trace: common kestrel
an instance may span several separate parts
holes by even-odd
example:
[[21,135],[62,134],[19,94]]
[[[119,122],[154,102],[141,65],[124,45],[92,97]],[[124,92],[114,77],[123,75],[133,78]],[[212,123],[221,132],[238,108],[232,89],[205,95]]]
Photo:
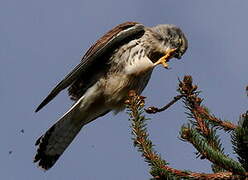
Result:
[[130,90],[135,90],[138,95],[144,90],[149,80],[155,65],[162,64],[166,69],[168,66],[167,62],[174,57],[180,59],[187,49],[188,45],[186,37],[180,29],[174,25],[170,25],[166,24],[153,27],[148,27],[136,22],[126,22],[117,26],[108,32],[103,36],[92,46],[89,49],[83,57],[81,62],[60,82],[56,86],[37,108],[36,112],[38,111],[53,99],[59,92],[68,87],[70,98],[76,102],[49,130],[36,141],[36,146],[38,146],[34,161],[42,168],[46,170],[52,167],[61,155],[69,145],[84,125],[111,111],[119,112],[125,108],[124,102]]

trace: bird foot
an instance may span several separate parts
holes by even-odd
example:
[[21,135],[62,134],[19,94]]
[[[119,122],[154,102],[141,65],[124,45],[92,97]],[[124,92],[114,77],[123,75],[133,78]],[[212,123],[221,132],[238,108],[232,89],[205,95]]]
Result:
[[154,62],[154,66],[159,65],[157,64],[161,64],[165,67],[164,68],[168,69],[169,66],[167,62],[169,62],[169,59],[173,57],[173,53],[177,50],[175,47],[174,49],[170,49],[166,52],[164,56],[159,59],[155,64]]

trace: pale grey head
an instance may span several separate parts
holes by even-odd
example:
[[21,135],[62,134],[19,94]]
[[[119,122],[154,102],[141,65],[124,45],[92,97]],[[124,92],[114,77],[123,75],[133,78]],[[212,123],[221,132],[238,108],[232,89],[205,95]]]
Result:
[[[180,59],[182,56],[186,51],[188,47],[188,42],[185,35],[184,34],[181,30],[181,29],[174,25],[166,24],[161,24],[163,25],[159,25],[149,28],[147,28],[147,37],[146,41],[149,42],[150,46],[150,52],[149,56],[152,61],[155,62],[161,57],[168,53],[170,50],[174,49],[173,53],[172,53],[170,58],[176,57],[174,58]],[[167,61],[168,62],[169,58]]]

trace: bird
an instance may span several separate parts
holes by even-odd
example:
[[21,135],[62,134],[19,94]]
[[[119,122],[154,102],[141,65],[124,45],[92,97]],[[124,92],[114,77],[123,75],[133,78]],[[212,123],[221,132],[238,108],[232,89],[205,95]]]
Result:
[[36,141],[37,151],[34,158],[34,163],[37,163],[40,168],[47,170],[51,168],[57,161],[79,132],[83,126],[112,111],[117,113],[125,109],[125,101],[129,91],[134,90],[137,94],[141,94],[144,89],[147,85],[153,70],[159,64],[168,69],[168,62],[173,58],[180,59],[186,51],[188,47],[188,42],[186,36],[179,27],[171,24],[160,24],[153,27],[147,27],[140,23],[130,21],[118,25],[104,35],[91,46],[82,58],[79,64],[63,79],[55,87],[41,103],[34,112],[37,112],[50,102],[50,101],[64,89],[68,88],[68,93],[74,103],[68,111]]

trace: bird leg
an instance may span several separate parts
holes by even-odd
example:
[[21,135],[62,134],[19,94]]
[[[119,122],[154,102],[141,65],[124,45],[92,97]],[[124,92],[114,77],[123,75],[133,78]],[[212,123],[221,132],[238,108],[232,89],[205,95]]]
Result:
[[159,59],[155,64],[154,62],[154,66],[159,65],[157,64],[161,64],[165,67],[163,68],[166,68],[168,69],[168,65],[169,66],[167,62],[169,61],[169,59],[173,57],[173,53],[177,50],[175,47],[174,49],[170,49],[166,52],[164,56]]

